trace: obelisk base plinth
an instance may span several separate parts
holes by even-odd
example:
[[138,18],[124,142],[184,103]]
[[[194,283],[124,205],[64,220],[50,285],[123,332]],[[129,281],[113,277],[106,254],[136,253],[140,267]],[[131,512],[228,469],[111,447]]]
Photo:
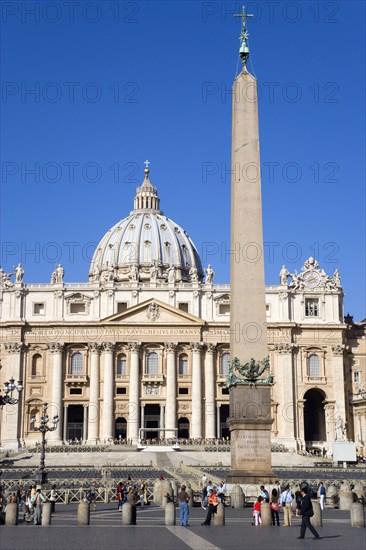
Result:
[[227,477],[227,483],[250,484],[272,483],[277,479],[272,471],[271,456],[271,426],[273,422],[271,415],[271,409],[270,386],[262,385],[238,385],[230,389],[230,417],[227,421],[231,435],[231,469]]

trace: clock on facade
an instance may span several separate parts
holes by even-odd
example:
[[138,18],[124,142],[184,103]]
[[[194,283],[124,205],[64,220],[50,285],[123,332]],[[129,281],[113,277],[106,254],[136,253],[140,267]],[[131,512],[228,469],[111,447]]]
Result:
[[320,280],[320,276],[318,272],[314,271],[307,271],[304,275],[303,279],[306,286],[313,288],[317,286],[319,284]]

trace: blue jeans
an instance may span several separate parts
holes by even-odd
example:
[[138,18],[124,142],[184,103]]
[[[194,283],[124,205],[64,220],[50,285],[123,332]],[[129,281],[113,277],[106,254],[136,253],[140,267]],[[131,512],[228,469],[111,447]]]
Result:
[[188,503],[186,502],[180,502],[179,507],[180,505],[180,525],[183,526],[187,525],[188,523],[189,512]]

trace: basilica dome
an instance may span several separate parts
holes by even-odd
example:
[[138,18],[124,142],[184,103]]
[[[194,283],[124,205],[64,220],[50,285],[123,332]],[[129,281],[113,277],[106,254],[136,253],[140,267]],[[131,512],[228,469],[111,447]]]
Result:
[[185,230],[161,212],[159,208],[159,199],[156,187],[152,186],[150,179],[150,170],[146,167],[144,180],[141,186],[137,188],[134,203],[134,210],[125,218],[117,223],[104,235],[96,249],[92,259],[89,275],[90,281],[120,281],[129,280],[130,282],[147,281],[158,283],[167,281],[171,283],[182,281],[198,282],[202,280],[203,274],[201,261],[197,249]]

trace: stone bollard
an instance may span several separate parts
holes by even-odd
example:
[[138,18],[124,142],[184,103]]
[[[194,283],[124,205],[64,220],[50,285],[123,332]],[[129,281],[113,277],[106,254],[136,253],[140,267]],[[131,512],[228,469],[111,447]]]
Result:
[[90,523],[90,506],[89,502],[83,502],[83,501],[79,503],[77,513],[77,524],[80,525],[89,525]]
[[349,485],[345,483],[341,486],[339,493],[339,509],[342,510],[350,510],[351,505],[353,502],[353,494]]
[[171,501],[166,503],[165,508],[165,525],[168,526],[172,526],[176,525],[176,510],[174,502]]
[[126,502],[123,506],[122,509],[122,525],[131,525],[132,523],[132,506],[131,504]]
[[326,506],[331,508],[335,508],[338,504],[338,491],[336,487],[332,484],[328,486],[326,494]]
[[153,500],[155,505],[160,506],[161,504],[161,482],[162,481],[158,480],[156,482],[155,480],[153,491]]
[[193,491],[191,487],[187,487],[186,490],[187,493],[189,497],[188,505],[189,509],[193,508],[194,501],[193,498]]
[[244,494],[242,489],[240,485],[239,484],[235,484],[232,489],[230,493],[231,505],[232,508],[236,509],[240,509],[244,508]]
[[271,512],[270,504],[266,502],[262,502],[261,505],[261,512],[262,526],[267,527],[267,526],[271,526],[272,523]]
[[[161,482],[161,493],[160,506],[164,508],[169,498],[173,498],[173,489],[171,484],[169,480],[165,480]],[[167,497],[168,494],[168,499]]]
[[363,505],[359,502],[353,502],[350,507],[350,513],[351,527],[356,528],[364,528],[365,526],[364,512]]
[[316,501],[312,501],[312,503],[314,514],[311,518],[311,524],[315,527],[322,527],[322,511],[320,507],[320,503]]
[[11,526],[18,525],[18,504],[16,503],[10,503],[6,505],[5,518],[5,525],[9,525]]
[[225,524],[225,510],[224,505],[220,502],[217,507],[216,512],[213,516],[213,520],[214,526],[224,526]]
[[41,524],[42,526],[46,526],[51,525],[51,515],[52,506],[51,502],[47,502],[43,504],[42,511],[42,515]]

